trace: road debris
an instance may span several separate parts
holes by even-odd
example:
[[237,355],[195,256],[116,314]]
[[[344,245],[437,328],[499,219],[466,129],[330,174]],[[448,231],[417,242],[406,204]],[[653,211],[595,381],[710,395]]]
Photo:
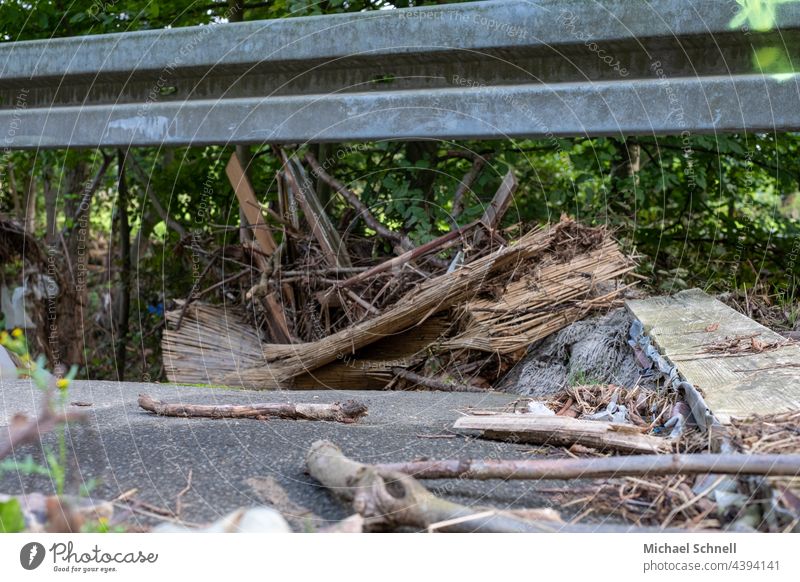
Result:
[[593,478],[668,475],[705,475],[712,472],[716,474],[777,476],[797,477],[800,473],[800,454],[773,455],[731,454],[700,454],[645,455],[616,456],[579,459],[512,460],[455,460],[421,461],[376,465],[379,471],[392,471],[407,474],[419,479],[473,479],[478,480],[505,479],[537,480],[542,479],[589,479]]
[[338,496],[352,504],[354,510],[364,518],[367,529],[408,527],[423,531],[490,533],[509,532],[600,532],[647,531],[647,528],[601,524],[576,525],[563,523],[555,512],[533,514],[539,517],[543,515],[556,518],[550,521],[525,519],[515,512],[487,508],[467,507],[444,499],[433,494],[412,477],[403,473],[382,470],[378,467],[357,462],[345,456],[337,446],[328,441],[316,441],[308,452],[306,462],[309,474]]
[[[477,390],[493,387],[524,355],[528,346],[594,311],[618,305],[626,287],[620,279],[635,267],[606,228],[585,227],[566,217],[551,226],[519,231],[514,240],[506,241],[496,229],[516,186],[513,175],[506,176],[490,209],[482,219],[458,228],[415,248],[408,237],[381,224],[346,187],[319,168],[313,157],[305,156],[313,172],[329,183],[376,233],[378,249],[381,239],[394,250],[395,256],[377,258],[365,254],[362,243],[339,233],[337,252],[321,241],[331,241],[331,224],[322,220],[323,208],[310,204],[311,238],[283,224],[283,242],[272,250],[242,250],[252,255],[253,278],[260,282],[248,292],[249,307],[241,312],[198,302],[196,292],[166,315],[168,325],[163,338],[165,368],[171,381],[233,385],[259,389],[335,388]],[[311,198],[301,161],[286,155],[286,193],[307,201]],[[234,172],[238,186],[245,178]]]
[[140,407],[159,416],[170,416],[188,418],[196,417],[222,419],[250,418],[260,420],[266,420],[270,418],[282,419],[327,421],[345,423],[354,423],[367,414],[367,406],[361,402],[354,400],[330,404],[302,403],[262,403],[235,405],[205,405],[181,403],[167,403],[155,400],[148,395],[140,395],[138,401]]
[[500,414],[489,416],[464,416],[458,419],[453,426],[454,430],[481,430],[484,438],[536,444],[547,444],[555,446],[571,446],[577,444],[603,451],[610,451],[626,453],[666,453],[672,451],[672,444],[665,439],[643,434],[639,428],[631,425],[578,419],[561,416],[544,416],[529,414]]

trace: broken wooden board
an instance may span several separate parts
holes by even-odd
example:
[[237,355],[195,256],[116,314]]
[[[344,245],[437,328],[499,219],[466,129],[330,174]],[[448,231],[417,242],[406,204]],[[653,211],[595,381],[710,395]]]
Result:
[[271,254],[276,250],[277,246],[270,229],[265,221],[253,187],[249,180],[238,156],[234,153],[231,157],[226,167],[226,173],[238,199],[239,203],[256,240],[264,253]]
[[[769,414],[800,409],[800,347],[787,339],[729,307],[698,289],[693,289],[668,297],[659,297],[625,302],[628,309],[643,324],[645,332],[659,351],[678,371],[685,380],[700,389],[709,408],[722,423],[732,417],[742,417],[754,414]],[[723,346],[736,344],[738,338],[738,345],[726,351]]]
[[666,453],[672,450],[671,442],[667,439],[643,434],[640,429],[632,425],[581,419],[559,416],[542,416],[530,414],[496,414],[487,416],[465,416],[458,419],[453,426],[454,429],[469,429],[483,431],[483,438],[516,442],[568,447],[577,444],[605,451],[627,453]]

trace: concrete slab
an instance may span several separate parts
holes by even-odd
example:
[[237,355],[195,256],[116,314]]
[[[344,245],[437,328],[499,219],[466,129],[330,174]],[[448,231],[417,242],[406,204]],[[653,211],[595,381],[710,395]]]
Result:
[[[272,476],[286,489],[292,500],[333,521],[349,514],[347,508],[305,474],[305,454],[313,440],[329,438],[355,459],[371,463],[430,458],[532,458],[531,446],[485,441],[462,436],[440,439],[424,438],[448,430],[466,407],[500,407],[514,400],[512,395],[466,393],[330,391],[263,392],[188,386],[90,381],[76,382],[70,390],[68,402],[87,402],[88,423],[69,427],[67,435],[70,463],[67,489],[74,492],[91,477],[103,480],[91,495],[104,500],[136,487],[142,500],[164,507],[174,507],[177,493],[185,487],[189,469],[193,472],[193,489],[183,497],[183,519],[204,524],[238,507],[262,504],[245,481],[252,476]],[[137,408],[137,394],[145,392],[162,400],[223,404],[274,401],[301,402],[331,402],[354,397],[369,403],[369,416],[357,425],[346,425],[322,422],[189,419],[156,417]],[[564,485],[557,482],[474,482],[453,480],[427,482],[437,493],[467,504],[503,507],[547,507],[549,501],[536,488]],[[35,413],[42,394],[26,380],[0,382],[0,432],[15,412]],[[54,486],[48,478],[7,472],[0,477],[0,491],[8,493],[51,492]],[[28,446],[16,453],[19,460],[30,454],[41,460],[41,447]],[[52,434],[45,439],[51,448],[57,441]],[[133,522],[152,523],[139,516]]]

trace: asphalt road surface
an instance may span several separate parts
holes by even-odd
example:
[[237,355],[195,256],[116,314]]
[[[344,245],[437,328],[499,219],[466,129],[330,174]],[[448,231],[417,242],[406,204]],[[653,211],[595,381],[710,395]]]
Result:
[[[533,458],[547,452],[528,445],[483,441],[468,435],[454,435],[449,430],[456,418],[467,408],[494,408],[506,405],[515,398],[509,394],[481,393],[325,391],[265,392],[174,385],[91,381],[73,383],[67,400],[91,405],[78,408],[87,414],[88,421],[68,428],[69,467],[66,488],[73,493],[92,478],[100,480],[90,496],[107,500],[136,487],[141,500],[165,508],[174,508],[177,494],[186,487],[188,474],[192,471],[192,489],[182,497],[182,519],[195,523],[208,523],[239,507],[263,504],[245,480],[252,477],[272,476],[286,489],[292,501],[332,521],[353,513],[305,473],[305,456],[312,442],[319,439],[330,439],[353,458],[368,463],[391,462],[428,458]],[[370,414],[356,424],[282,420],[224,420],[159,417],[139,409],[136,399],[141,392],[166,401],[202,404],[221,404],[271,402],[333,402],[353,398],[367,402]],[[564,485],[554,481],[471,482],[466,480],[428,481],[426,485],[447,498],[470,505],[504,508],[552,506],[553,496],[536,490]],[[42,394],[25,379],[0,383],[0,435],[16,412],[35,414]],[[49,478],[6,471],[0,478],[0,492],[14,494],[33,492],[51,493],[54,485]],[[30,454],[41,460],[40,446],[26,446],[15,453],[19,460]],[[131,520],[144,526],[153,524],[147,517],[137,516]],[[51,433],[44,442],[53,448],[57,441]],[[435,435],[452,435],[446,438],[430,438]]]

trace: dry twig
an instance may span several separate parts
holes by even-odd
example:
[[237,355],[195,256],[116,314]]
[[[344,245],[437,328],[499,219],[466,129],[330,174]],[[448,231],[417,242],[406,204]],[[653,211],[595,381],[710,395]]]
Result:
[[140,407],[161,416],[217,418],[249,418],[263,420],[270,418],[301,420],[330,421],[346,423],[353,423],[367,414],[367,406],[358,401],[348,400],[342,403],[324,404],[308,403],[262,403],[239,405],[201,405],[177,403],[168,403],[155,400],[148,395],[140,395],[138,401]]

